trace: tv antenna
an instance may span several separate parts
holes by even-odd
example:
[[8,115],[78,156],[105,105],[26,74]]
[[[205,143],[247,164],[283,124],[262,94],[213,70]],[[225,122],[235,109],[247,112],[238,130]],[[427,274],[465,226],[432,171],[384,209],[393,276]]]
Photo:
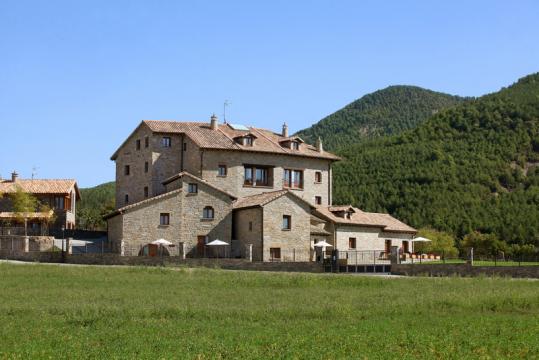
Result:
[[227,105],[228,107],[231,103],[227,100],[225,100],[223,104],[223,119],[225,124],[227,123],[226,118],[226,111]]
[[31,179],[34,180],[35,176],[37,176],[37,169],[39,169],[35,166],[32,167]]

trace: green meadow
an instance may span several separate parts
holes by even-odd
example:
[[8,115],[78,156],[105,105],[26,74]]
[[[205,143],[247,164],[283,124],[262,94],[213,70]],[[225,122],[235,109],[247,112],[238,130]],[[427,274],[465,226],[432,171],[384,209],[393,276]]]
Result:
[[462,359],[537,358],[539,353],[539,281],[493,278],[390,278],[327,274],[298,274],[216,270],[212,269],[22,265],[1,263],[0,268],[0,359],[27,358],[76,359],[81,358],[153,358],[232,359],[238,358],[367,359],[387,359],[443,358]]

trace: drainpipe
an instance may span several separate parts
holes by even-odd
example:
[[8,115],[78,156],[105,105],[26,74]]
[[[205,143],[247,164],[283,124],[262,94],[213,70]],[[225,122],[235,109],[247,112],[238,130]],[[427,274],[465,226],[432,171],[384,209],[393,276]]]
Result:
[[200,171],[199,175],[203,180],[203,166],[204,150],[202,149],[201,148],[200,164]]

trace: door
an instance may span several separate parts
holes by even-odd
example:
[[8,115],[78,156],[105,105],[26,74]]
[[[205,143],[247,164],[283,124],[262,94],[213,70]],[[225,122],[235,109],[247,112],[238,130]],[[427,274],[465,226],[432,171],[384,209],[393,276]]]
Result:
[[148,255],[153,257],[158,255],[158,245],[150,244],[148,246]]
[[386,240],[385,243],[385,257],[388,258],[389,258],[391,252],[391,248],[392,242],[391,240]]
[[409,253],[409,242],[407,241],[403,241],[402,244],[403,252],[404,254]]
[[204,257],[205,253],[206,236],[198,236],[197,239],[197,256],[200,257]]

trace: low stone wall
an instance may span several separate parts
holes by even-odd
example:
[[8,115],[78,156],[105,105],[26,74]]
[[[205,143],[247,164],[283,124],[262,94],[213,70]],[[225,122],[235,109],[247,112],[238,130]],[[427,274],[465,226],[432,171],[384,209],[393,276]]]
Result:
[[323,268],[321,264],[312,262],[276,262],[270,263],[254,262],[250,262],[244,259],[219,259],[203,258],[197,259],[191,258],[183,259],[180,257],[165,257],[121,256],[117,254],[88,254],[72,255],[66,254],[64,259],[61,252],[29,252],[31,253],[9,254],[0,255],[1,258],[16,260],[33,262],[56,263],[64,262],[74,264],[97,265],[117,265],[140,266],[177,266],[198,267],[217,268],[229,270],[279,271],[292,272],[323,272]]
[[391,267],[391,273],[396,275],[417,276],[460,276],[465,277],[492,276],[521,278],[539,278],[539,266],[472,266],[469,264],[393,264]]

